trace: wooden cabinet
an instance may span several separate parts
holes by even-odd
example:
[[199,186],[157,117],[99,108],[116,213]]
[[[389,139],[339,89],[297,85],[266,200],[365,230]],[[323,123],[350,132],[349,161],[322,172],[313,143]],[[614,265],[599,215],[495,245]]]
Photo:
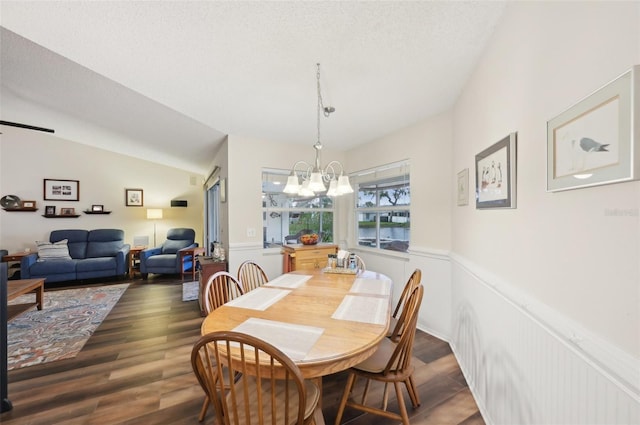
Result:
[[338,250],[337,245],[331,244],[303,245],[297,243],[293,245],[284,245],[282,250],[283,254],[283,273],[298,270],[307,270],[320,269],[326,267],[329,254],[336,254]]
[[227,271],[227,261],[217,261],[211,258],[207,258],[199,257],[198,261],[200,265],[199,284],[199,294],[198,298],[200,310],[202,316],[207,316],[204,308],[204,286],[210,277],[219,271]]

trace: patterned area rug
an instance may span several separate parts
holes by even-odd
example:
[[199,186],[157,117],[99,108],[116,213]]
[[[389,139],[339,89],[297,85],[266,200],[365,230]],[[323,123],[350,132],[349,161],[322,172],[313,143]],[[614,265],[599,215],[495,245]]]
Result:
[[199,285],[199,281],[193,281],[189,282],[184,282],[182,287],[183,293],[182,297],[182,301],[191,301],[198,300]]
[[[129,285],[120,284],[100,287],[93,287],[44,292],[44,310],[31,310],[16,317],[8,325],[8,370],[75,357],[123,294]],[[27,294],[12,300],[9,304],[35,302],[35,294]]]

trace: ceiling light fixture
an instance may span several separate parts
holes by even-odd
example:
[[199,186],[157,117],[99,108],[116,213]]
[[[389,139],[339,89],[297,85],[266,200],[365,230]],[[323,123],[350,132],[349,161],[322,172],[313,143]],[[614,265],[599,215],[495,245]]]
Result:
[[[331,113],[335,112],[335,108],[330,106],[324,106],[322,99],[320,85],[320,65],[318,62],[317,67],[317,94],[318,98],[317,107],[317,140],[313,147],[315,150],[315,160],[314,164],[310,164],[305,161],[299,161],[295,163],[287,180],[287,184],[283,190],[284,193],[292,194],[296,194],[300,196],[309,197],[321,192],[327,191],[327,196],[338,196],[353,192],[348,176],[344,174],[344,169],[342,165],[339,161],[331,161],[323,168],[320,164],[320,152],[323,146],[320,140],[320,126],[321,112],[325,117],[329,117]],[[325,183],[329,183],[328,191]],[[301,185],[299,178],[303,178]]]

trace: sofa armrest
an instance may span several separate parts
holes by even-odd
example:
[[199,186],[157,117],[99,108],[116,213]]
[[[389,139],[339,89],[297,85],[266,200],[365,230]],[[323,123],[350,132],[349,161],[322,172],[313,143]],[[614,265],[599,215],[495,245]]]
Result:
[[154,255],[158,255],[162,253],[162,247],[155,247],[151,248],[148,248],[141,251],[139,256],[140,260],[140,272],[144,274],[144,273],[148,273],[147,269],[146,260],[150,257]]
[[38,255],[37,253],[33,253],[26,256],[22,257],[21,261],[20,274],[21,279],[27,279],[31,278],[30,271],[30,267],[37,262]]
[[124,244],[116,254],[116,275],[120,275],[124,274],[128,272],[128,256],[130,249],[130,244]]

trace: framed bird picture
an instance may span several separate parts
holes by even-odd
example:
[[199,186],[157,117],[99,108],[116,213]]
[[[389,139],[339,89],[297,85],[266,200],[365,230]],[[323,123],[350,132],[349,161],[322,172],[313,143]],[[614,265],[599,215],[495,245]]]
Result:
[[516,208],[516,149],[517,133],[513,132],[475,156],[476,204],[476,209]]
[[636,66],[623,74],[547,122],[547,191],[552,192],[606,184],[635,180],[640,176],[640,136],[637,129],[640,124],[639,102],[640,66]]

